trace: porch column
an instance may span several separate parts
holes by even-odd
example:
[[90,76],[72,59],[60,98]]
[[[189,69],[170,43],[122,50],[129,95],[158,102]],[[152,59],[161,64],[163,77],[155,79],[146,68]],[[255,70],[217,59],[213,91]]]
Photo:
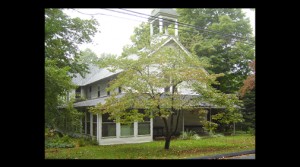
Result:
[[93,114],[92,113],[88,114],[90,115],[90,136],[93,136]]
[[175,25],[174,29],[175,27],[175,37],[178,37],[178,23],[176,18]]
[[183,116],[182,123],[183,121],[182,125],[183,127],[181,128],[183,128],[182,131],[183,133],[184,131],[184,111],[182,111],[182,118]]
[[151,138],[153,141],[153,116],[152,118],[153,114],[151,111],[150,125],[150,130]]
[[120,138],[121,128],[121,127],[120,123],[116,123],[116,138]]
[[102,132],[101,134],[102,130],[102,115],[101,114],[97,114],[97,128],[98,126],[97,131],[97,138],[99,145],[100,143],[100,141],[102,137]]
[[159,33],[163,33],[163,20],[161,16],[159,16]]
[[87,134],[87,114],[86,109],[84,109],[85,117],[84,115],[85,119],[85,134]]
[[134,122],[134,137],[138,137],[138,122]]

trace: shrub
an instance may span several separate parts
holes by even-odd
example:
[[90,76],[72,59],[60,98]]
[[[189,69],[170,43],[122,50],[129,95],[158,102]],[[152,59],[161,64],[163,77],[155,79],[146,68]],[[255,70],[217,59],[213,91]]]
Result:
[[190,139],[194,140],[198,140],[202,138],[197,134],[196,133],[195,131],[185,131],[180,133],[182,134],[179,136],[179,139],[186,140]]
[[75,142],[78,147],[80,147],[90,145],[99,145],[97,140],[95,139],[90,138],[92,137],[83,137],[76,139],[76,142]]
[[75,145],[71,140],[71,138],[67,135],[62,136],[64,137],[54,136],[50,138],[46,139],[45,143],[45,147],[48,148],[70,148],[75,147]]
[[255,128],[253,128],[249,127],[248,130],[249,134],[254,135],[255,135]]
[[46,144],[45,142],[45,147],[48,148],[72,148],[76,146],[72,143],[57,143],[47,142]]

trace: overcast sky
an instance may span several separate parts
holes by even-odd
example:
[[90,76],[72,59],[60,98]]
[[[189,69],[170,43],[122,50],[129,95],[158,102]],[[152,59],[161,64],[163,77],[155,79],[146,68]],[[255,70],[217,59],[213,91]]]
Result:
[[[72,10],[72,9],[64,10],[64,12],[71,17],[79,17],[83,19],[89,19],[93,17],[100,23],[98,28],[101,32],[96,34],[93,38],[93,43],[88,44],[84,44],[79,46],[80,50],[84,50],[85,48],[89,48],[99,56],[100,54],[104,53],[108,53],[120,55],[122,51],[123,46],[130,43],[130,37],[133,33],[134,27],[136,27],[143,22],[147,22],[147,16],[133,13],[125,11],[121,9],[78,9]],[[255,35],[255,11],[251,11],[250,9],[243,9],[246,13],[247,17],[250,17],[251,25]],[[125,9],[129,10],[150,15],[153,9],[149,9],[145,8],[141,9],[134,8],[136,9]],[[132,14],[132,15],[121,13],[117,12],[124,12]],[[141,17],[131,16],[137,15]],[[92,15],[85,15],[87,14],[94,14]],[[140,18],[144,16],[146,18]]]

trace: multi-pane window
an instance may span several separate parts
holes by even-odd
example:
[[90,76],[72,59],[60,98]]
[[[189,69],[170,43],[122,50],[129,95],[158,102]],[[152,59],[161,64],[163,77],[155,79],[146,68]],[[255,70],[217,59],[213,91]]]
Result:
[[81,97],[81,87],[78,87],[76,90],[75,97],[76,99]]
[[97,136],[97,115],[93,115],[93,136]]
[[121,124],[121,135],[122,137],[129,136],[133,136],[134,134],[134,124],[132,123],[128,124]]
[[86,122],[87,130],[86,134],[90,134],[90,113],[88,112],[86,112],[86,118],[87,116]]
[[144,122],[138,122],[138,135],[149,135],[150,133],[150,118],[147,116],[146,116],[142,119],[144,119]]
[[116,123],[112,120],[110,120],[108,119],[109,115],[110,114],[103,114],[102,117],[102,137],[115,137],[116,135]]
[[98,85],[98,97],[100,97],[100,85]]

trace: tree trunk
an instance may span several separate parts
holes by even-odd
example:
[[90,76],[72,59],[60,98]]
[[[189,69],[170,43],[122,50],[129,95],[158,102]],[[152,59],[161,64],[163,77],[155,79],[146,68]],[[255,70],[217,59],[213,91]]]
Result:
[[171,135],[170,135],[166,137],[165,142],[165,147],[164,147],[167,151],[169,149],[171,140]]
[[165,149],[169,149],[171,137],[171,132],[169,131],[168,122],[167,124],[167,120],[168,119],[164,118],[163,119],[165,126],[166,133],[165,136]]

